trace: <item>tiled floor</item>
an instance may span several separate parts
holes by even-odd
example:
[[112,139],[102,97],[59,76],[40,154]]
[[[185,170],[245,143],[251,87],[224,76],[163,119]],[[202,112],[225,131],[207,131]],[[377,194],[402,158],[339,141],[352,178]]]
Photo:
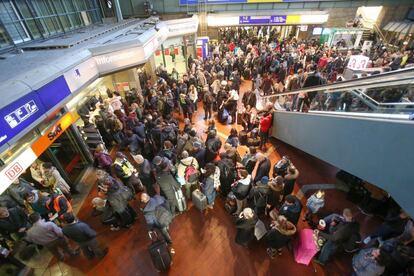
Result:
[[[205,216],[190,205],[189,211],[177,217],[171,225],[171,233],[176,251],[173,265],[167,275],[212,275],[216,276],[229,275],[350,275],[352,269],[350,264],[351,256],[343,254],[323,268],[313,264],[306,266],[295,263],[292,254],[288,249],[284,249],[282,256],[271,260],[266,254],[264,245],[259,242],[253,245],[248,249],[241,247],[234,242],[235,230],[232,217],[224,211],[222,198],[218,198],[214,209]],[[138,211],[139,215],[138,221],[129,229],[124,229],[118,232],[111,232],[108,227],[102,225],[97,217],[91,215],[91,199],[97,195],[96,189],[92,189],[78,214],[79,218],[89,224],[98,231],[98,239],[110,247],[110,251],[104,259],[90,261],[81,256],[69,259],[64,263],[57,263],[54,259],[44,275],[157,275],[147,252],[147,247],[150,243],[144,221],[137,202],[132,203],[133,207]],[[330,184],[335,183],[335,175],[337,169],[313,157],[279,141],[273,140],[267,146],[267,153],[273,164],[284,155],[288,155],[299,170],[300,174],[295,191],[303,185],[312,184]],[[357,220],[361,223],[364,232],[371,230],[376,221],[359,213],[354,205],[347,201],[344,193],[336,190],[328,190],[327,195],[326,206],[323,213],[339,212],[345,207],[350,207],[355,211]],[[201,133],[206,129],[206,122],[202,120],[203,116],[201,107],[198,114],[194,115],[196,129]],[[231,127],[217,123],[221,138],[225,139]],[[299,228],[309,227],[300,220]],[[240,151],[243,155],[247,148],[241,147]],[[93,176],[89,176],[88,181],[93,182]],[[243,87],[250,85],[246,83]]]

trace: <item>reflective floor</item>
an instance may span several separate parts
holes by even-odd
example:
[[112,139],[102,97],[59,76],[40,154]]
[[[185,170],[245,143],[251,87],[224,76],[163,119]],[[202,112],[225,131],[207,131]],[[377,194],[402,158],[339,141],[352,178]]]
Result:
[[[292,252],[285,248],[282,256],[271,259],[267,256],[264,245],[260,242],[251,245],[249,249],[237,245],[234,241],[236,231],[234,225],[233,218],[224,210],[222,198],[218,197],[214,209],[205,216],[190,204],[187,212],[176,217],[171,226],[171,234],[176,254],[173,259],[173,264],[168,275],[212,275],[216,276],[225,275],[351,275],[351,256],[343,252],[324,268],[312,263],[308,266],[297,264],[294,260]],[[147,249],[150,242],[143,217],[137,202],[132,204],[139,214],[138,220],[131,228],[113,232],[108,227],[101,224],[98,218],[91,215],[91,200],[98,194],[93,186],[79,211],[78,217],[92,226],[98,233],[98,239],[109,246],[109,253],[104,259],[90,261],[81,256],[69,259],[63,263],[53,260],[46,271],[37,275],[158,275],[151,262]],[[307,154],[277,140],[272,140],[268,143],[266,154],[271,160],[273,165],[282,155],[288,155],[300,172],[295,193],[302,187],[309,184],[336,184],[335,174],[337,169]],[[378,224],[377,220],[371,217],[367,217],[359,212],[355,205],[346,200],[346,196],[341,190],[327,190],[326,197],[326,204],[321,213],[341,212],[343,208],[348,207],[354,211],[356,218],[361,224],[362,236],[369,232]],[[207,127],[202,108],[199,105],[199,113],[194,115],[195,126],[200,133]],[[231,126],[225,126],[217,123],[221,138],[225,139],[229,133]],[[91,172],[84,181],[94,184],[94,176]],[[300,220],[299,229],[308,228],[308,225]],[[244,154],[248,148],[242,146],[239,153]],[[242,88],[251,87],[246,81]],[[305,204],[305,197],[301,200]],[[304,196],[309,196],[311,191]]]

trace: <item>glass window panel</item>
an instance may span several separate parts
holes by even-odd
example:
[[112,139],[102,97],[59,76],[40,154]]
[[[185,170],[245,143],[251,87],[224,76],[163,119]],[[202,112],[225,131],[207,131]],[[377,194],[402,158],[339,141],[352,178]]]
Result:
[[66,10],[66,11],[70,12],[74,12],[75,10],[75,6],[74,8],[73,4],[71,0],[64,0],[63,3]]
[[59,18],[62,24],[64,29],[66,30],[70,30],[74,28],[71,23],[67,16],[65,15],[61,15],[63,16],[59,16]]
[[20,16],[17,12],[12,2],[9,1],[5,2],[0,2],[0,21],[4,23],[4,26],[15,43],[19,43],[30,40],[30,38],[21,20]]
[[41,38],[41,33],[40,33],[37,25],[34,19],[29,19],[25,20],[26,25],[29,30],[30,33],[34,39],[39,38]]
[[53,0],[51,1],[53,5],[57,12],[58,13],[65,13],[65,9],[61,1],[59,0]]
[[15,2],[19,11],[23,18],[32,18],[32,14],[31,13],[28,6],[27,5],[24,0],[17,0]]
[[11,42],[6,33],[4,28],[1,25],[0,27],[0,48],[10,45],[11,45]]
[[55,34],[57,31],[55,27],[55,25],[52,18],[48,17],[49,18],[43,18],[43,19],[48,30],[49,34]]

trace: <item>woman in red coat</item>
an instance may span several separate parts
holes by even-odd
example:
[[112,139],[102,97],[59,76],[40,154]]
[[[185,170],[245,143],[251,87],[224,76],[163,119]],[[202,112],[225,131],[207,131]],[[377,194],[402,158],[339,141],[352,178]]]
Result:
[[272,122],[272,114],[270,113],[266,113],[260,120],[260,126],[259,130],[260,142],[260,149],[262,149],[263,150],[267,142],[268,137]]

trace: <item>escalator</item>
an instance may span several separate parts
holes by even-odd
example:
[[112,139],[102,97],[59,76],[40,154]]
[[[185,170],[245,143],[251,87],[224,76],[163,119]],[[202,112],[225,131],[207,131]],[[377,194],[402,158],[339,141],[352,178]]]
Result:
[[[263,97],[262,103],[272,102],[276,109],[273,123],[272,136],[354,175],[387,191],[410,215],[414,217],[414,202],[412,198],[414,191],[414,122],[411,118],[414,111],[414,68],[412,68],[369,77],[305,89]],[[307,112],[300,112],[301,108],[298,104],[299,93],[303,94],[313,93],[314,97]]]

